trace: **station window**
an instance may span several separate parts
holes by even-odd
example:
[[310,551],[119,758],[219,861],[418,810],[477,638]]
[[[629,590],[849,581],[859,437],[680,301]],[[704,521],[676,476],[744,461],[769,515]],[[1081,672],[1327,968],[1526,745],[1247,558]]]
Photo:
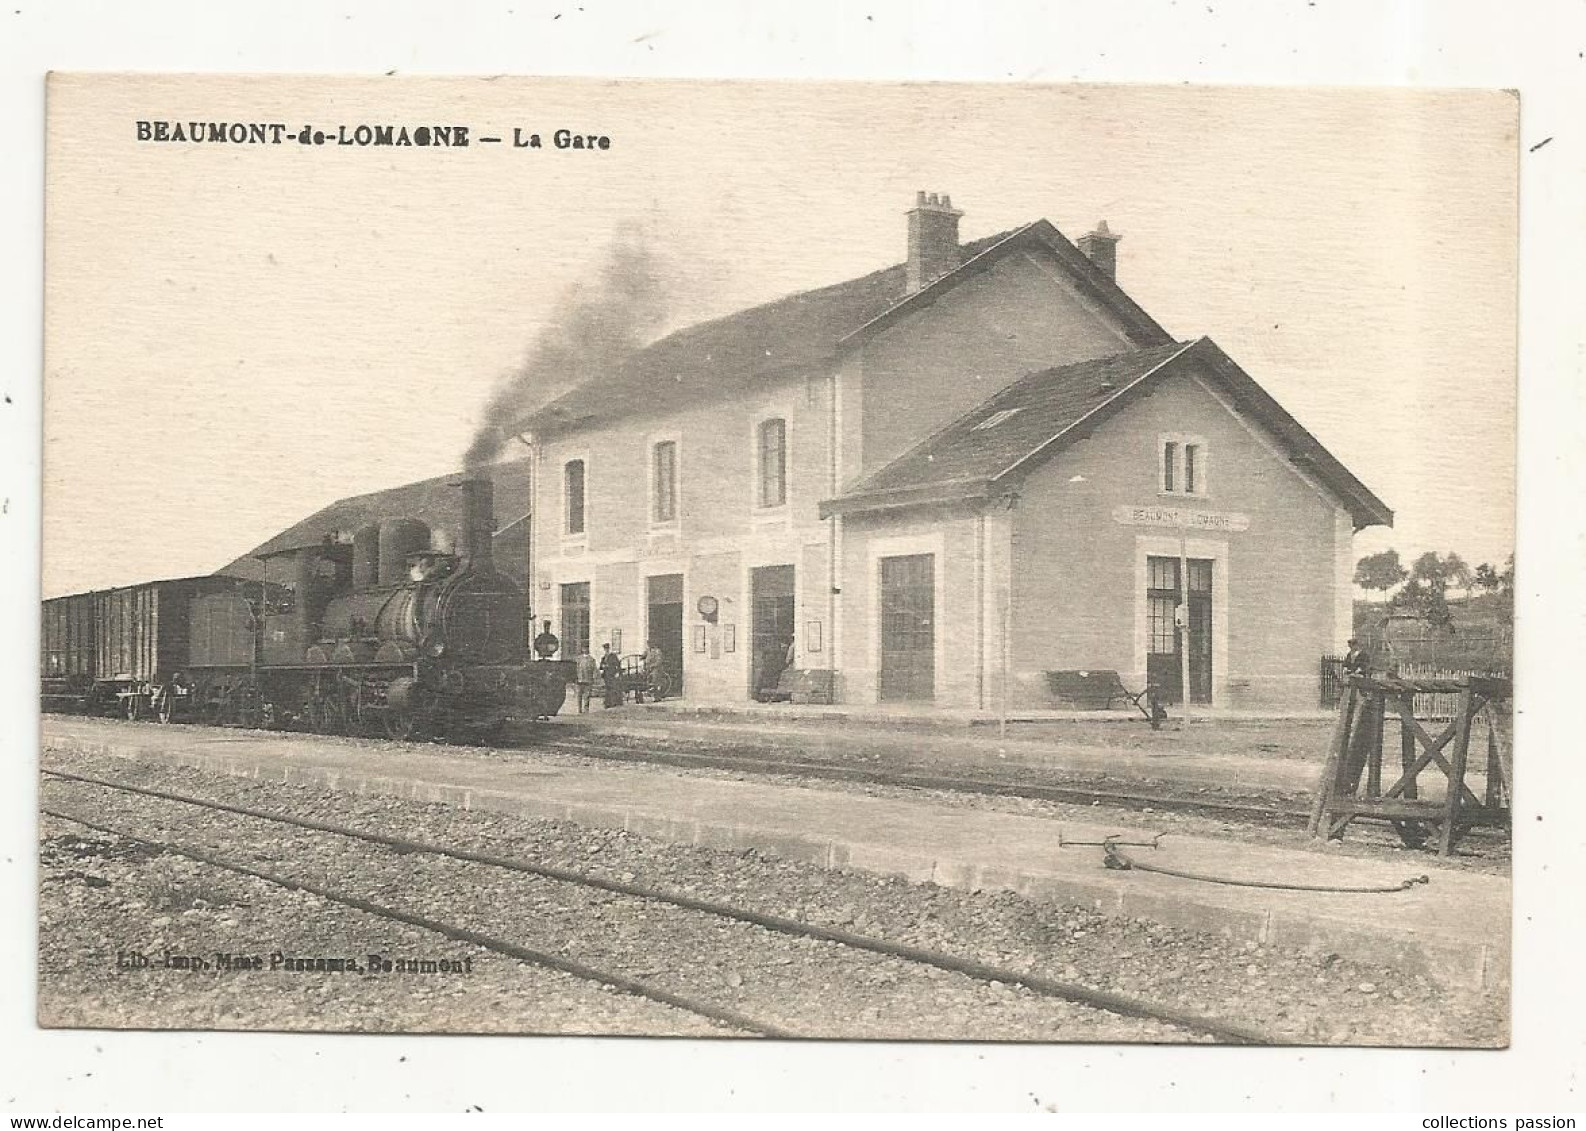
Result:
[[1205,442],[1197,437],[1163,437],[1159,444],[1159,475],[1160,491],[1165,494],[1205,495],[1207,491],[1207,456]]
[[654,444],[652,451],[652,503],[651,518],[654,523],[667,523],[675,521],[677,517],[677,441],[665,440]]
[[564,471],[565,523],[564,532],[569,535],[583,534],[585,530],[585,464],[582,459],[569,461],[565,466]]
[[786,501],[786,475],[787,467],[786,422],[780,418],[762,421],[758,427],[759,503],[763,507],[774,507],[783,505]]

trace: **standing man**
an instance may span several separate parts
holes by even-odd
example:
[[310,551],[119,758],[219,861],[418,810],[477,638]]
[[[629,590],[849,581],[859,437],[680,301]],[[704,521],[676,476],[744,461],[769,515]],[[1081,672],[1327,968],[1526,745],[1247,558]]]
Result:
[[654,689],[659,686],[661,674],[665,663],[665,652],[656,642],[650,641],[644,657],[646,680],[650,688]]
[[575,684],[578,708],[578,714],[589,713],[593,682],[597,671],[596,662],[586,649],[581,649],[575,663]]
[[604,707],[609,708],[621,706],[624,698],[621,683],[622,666],[620,657],[613,652],[609,643],[604,643],[603,654],[599,663],[599,671],[604,681],[605,692],[604,697]]
[[1370,668],[1370,652],[1363,647],[1359,639],[1351,637],[1348,641],[1348,649],[1344,658],[1342,666],[1345,675],[1368,675]]

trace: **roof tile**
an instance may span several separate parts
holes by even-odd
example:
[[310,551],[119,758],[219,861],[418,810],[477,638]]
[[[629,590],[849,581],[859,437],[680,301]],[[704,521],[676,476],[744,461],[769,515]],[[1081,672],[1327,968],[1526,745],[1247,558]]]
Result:
[[872,474],[843,495],[844,499],[918,491],[934,485],[960,484],[990,481],[1047,441],[1060,434],[1128,386],[1186,348],[1181,342],[1157,348],[1135,351],[1028,374]]

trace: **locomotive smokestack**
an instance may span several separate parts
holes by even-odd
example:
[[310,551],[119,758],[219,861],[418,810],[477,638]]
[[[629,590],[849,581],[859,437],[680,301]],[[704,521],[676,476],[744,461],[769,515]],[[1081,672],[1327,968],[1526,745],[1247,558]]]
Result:
[[480,476],[463,480],[459,485],[463,493],[462,518],[459,549],[466,560],[475,567],[487,570],[493,569],[493,552],[492,541],[495,527],[493,511],[493,481],[487,477]]

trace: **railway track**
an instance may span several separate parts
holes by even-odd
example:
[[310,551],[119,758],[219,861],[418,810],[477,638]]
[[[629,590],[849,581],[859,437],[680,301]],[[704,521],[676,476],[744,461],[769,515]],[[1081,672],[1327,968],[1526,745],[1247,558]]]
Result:
[[[875,768],[824,761],[790,760],[779,751],[773,755],[740,752],[753,746],[706,752],[662,746],[649,739],[642,748],[605,745],[596,740],[610,735],[548,739],[542,729],[521,730],[487,748],[508,751],[551,751],[602,761],[636,765],[654,765],[907,789],[920,789],[982,797],[1030,800],[1105,808],[1134,813],[1168,813],[1202,817],[1256,829],[1297,832],[1307,829],[1310,814],[1308,801],[1291,805],[1275,804],[1251,799],[1211,798],[1161,792],[1108,788],[1097,784],[1018,781],[935,772]],[[1478,826],[1464,831],[1465,842],[1485,858],[1503,860],[1508,840],[1506,829]],[[1399,845],[1397,835],[1368,828],[1357,831],[1357,841]],[[378,736],[368,736],[369,741],[382,741]]]
[[[574,869],[410,839],[103,778],[46,769],[43,776],[58,783],[117,792],[371,844],[402,854],[421,854],[661,904],[787,936],[820,941],[994,984],[1021,987],[1036,994],[1114,1015],[1146,1019],[1218,1041],[1241,1044],[1276,1044],[1271,1035],[1238,1022],[1200,1015],[1158,1002],[1118,994],[900,943],[677,892],[616,880]],[[528,962],[555,969],[702,1016],[748,1034],[791,1039],[809,1035],[617,972],[605,970],[454,923],[371,901],[345,888],[275,873],[206,849],[180,845],[139,832],[112,827],[101,819],[44,805],[43,813],[112,835],[180,854],[209,865],[317,896],[383,918],[429,930]]]
[[741,772],[770,776],[786,776],[835,781],[1087,805],[1098,803],[1119,809],[1164,811],[1216,817],[1274,828],[1305,828],[1309,815],[1307,807],[1267,805],[1254,802],[1190,797],[1163,793],[1099,788],[1094,785],[1016,782],[941,773],[876,769],[825,762],[801,761],[731,753],[703,753],[648,745],[643,750],[602,746],[590,740],[536,740],[533,750],[550,750],[607,761]]
[[[1285,806],[1222,798],[1205,798],[1145,791],[1102,788],[1095,785],[1019,782],[927,772],[889,770],[743,754],[688,751],[647,746],[644,750],[605,746],[586,740],[535,741],[532,749],[551,750],[611,762],[666,765],[681,768],[703,769],[939,791],[977,796],[1022,799],[1095,806],[1140,813],[1171,813],[1212,818],[1249,827],[1294,831],[1306,830],[1309,819],[1309,805]],[[1464,830],[1465,841],[1489,854],[1507,844],[1506,831],[1496,827],[1477,827]],[[1385,843],[1399,844],[1397,837],[1377,830],[1365,830],[1366,839],[1379,833]]]

